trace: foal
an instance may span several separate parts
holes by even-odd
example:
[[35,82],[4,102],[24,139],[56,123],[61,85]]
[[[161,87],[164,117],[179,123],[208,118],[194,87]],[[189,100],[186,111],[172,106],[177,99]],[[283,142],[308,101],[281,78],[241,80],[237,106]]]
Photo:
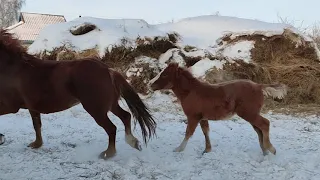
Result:
[[205,149],[203,153],[210,152],[211,150],[211,145],[209,137],[209,127],[208,120],[224,120],[229,118],[236,114],[251,124],[258,135],[260,146],[265,156],[268,150],[275,155],[276,151],[269,138],[269,131],[270,121],[260,115],[260,111],[264,101],[264,95],[281,99],[287,94],[287,86],[282,84],[258,84],[248,80],[235,80],[221,83],[213,84],[202,82],[197,79],[186,69],[179,67],[177,63],[170,63],[166,68],[153,79],[149,82],[152,90],[171,89],[180,101],[184,112],[188,120],[185,137],[181,144],[173,151],[180,152],[184,150],[190,137],[192,136],[199,122],[205,137]]

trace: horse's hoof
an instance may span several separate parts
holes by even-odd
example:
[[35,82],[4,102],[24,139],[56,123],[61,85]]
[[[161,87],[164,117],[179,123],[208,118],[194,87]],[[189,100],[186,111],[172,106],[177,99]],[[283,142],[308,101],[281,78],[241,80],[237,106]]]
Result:
[[268,152],[267,151],[263,151],[263,156],[269,155],[268,154]]
[[115,156],[116,152],[115,151],[105,150],[107,151],[102,151],[104,152],[100,153],[99,158],[106,160]]
[[33,149],[36,149],[41,147],[43,143],[42,142],[38,142],[36,141],[31,143],[27,146],[30,147]]
[[136,141],[135,146],[136,149],[140,151],[142,151],[142,149],[141,145],[139,141]]
[[0,133],[0,145],[4,144],[5,140],[5,136],[4,135]]

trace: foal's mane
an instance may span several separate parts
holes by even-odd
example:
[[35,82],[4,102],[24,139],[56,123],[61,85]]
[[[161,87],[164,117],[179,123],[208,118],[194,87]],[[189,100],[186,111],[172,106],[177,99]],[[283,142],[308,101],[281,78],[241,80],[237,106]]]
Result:
[[186,78],[186,79],[190,81],[190,80],[192,81],[196,80],[194,81],[200,81],[198,79],[193,76],[189,69],[184,68],[182,67],[178,67],[178,71],[179,69],[181,71],[181,75]]
[[2,49],[11,55],[11,54],[14,55],[20,54],[19,55],[26,53],[26,52],[25,48],[21,45],[18,39],[14,38],[12,34],[10,33],[5,29],[1,29],[0,32],[0,49]]

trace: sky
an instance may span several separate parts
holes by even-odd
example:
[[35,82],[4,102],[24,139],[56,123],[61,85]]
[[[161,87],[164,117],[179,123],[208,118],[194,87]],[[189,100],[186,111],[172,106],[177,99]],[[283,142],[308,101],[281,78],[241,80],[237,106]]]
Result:
[[163,23],[171,21],[177,21],[183,18],[206,15],[216,14],[218,11],[221,16],[231,16],[252,19],[256,19],[268,22],[279,22],[279,17],[286,19],[295,25],[295,26],[304,27],[310,26],[317,22],[320,22],[320,0],[218,0],[134,0],[50,0],[26,0],[26,4],[21,11],[28,12],[55,14],[64,15],[68,22],[80,16],[89,16],[103,18],[126,18],[143,19],[152,24]]

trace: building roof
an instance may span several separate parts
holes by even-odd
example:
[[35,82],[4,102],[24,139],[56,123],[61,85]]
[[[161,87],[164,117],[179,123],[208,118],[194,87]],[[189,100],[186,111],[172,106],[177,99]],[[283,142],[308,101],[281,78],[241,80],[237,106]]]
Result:
[[21,12],[20,15],[19,22],[5,29],[8,29],[10,33],[14,33],[20,41],[34,41],[38,35],[41,30],[46,26],[52,24],[66,22],[65,16],[61,15],[43,14],[33,13]]

